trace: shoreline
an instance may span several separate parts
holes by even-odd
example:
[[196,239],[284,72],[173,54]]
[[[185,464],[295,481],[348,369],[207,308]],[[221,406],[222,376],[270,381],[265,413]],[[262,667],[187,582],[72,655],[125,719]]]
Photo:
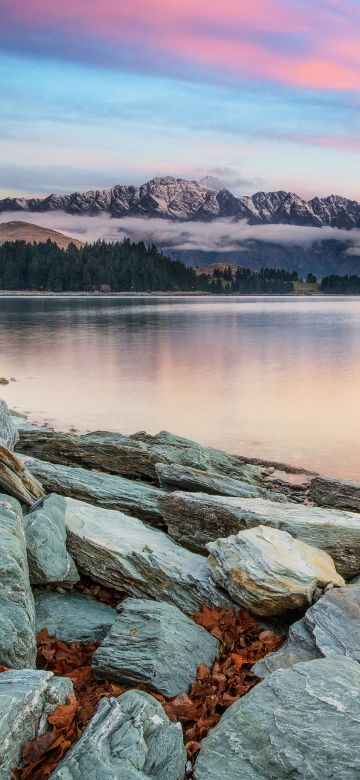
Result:
[[[3,739],[12,748],[6,751],[6,775],[43,777],[50,769],[55,780],[76,763],[86,777],[90,744],[95,746],[93,765],[101,771],[102,755],[97,762],[98,744],[104,745],[111,775],[127,773],[129,749],[139,765],[149,746],[171,780],[200,778],[197,768],[216,761],[220,749],[213,743],[225,727],[238,745],[242,735],[237,713],[255,698],[254,728],[269,708],[269,676],[284,682],[284,691],[291,690],[283,720],[290,728],[279,733],[284,756],[293,746],[292,712],[301,713],[308,735],[309,679],[317,683],[310,691],[320,692],[315,707],[323,730],[327,728],[328,702],[340,702],[339,729],[346,710],[350,724],[358,722],[349,706],[354,690],[360,695],[358,663],[358,613],[360,565],[360,483],[317,477],[291,485],[275,470],[165,431],[153,435],[142,431],[129,436],[101,431],[82,437],[31,424],[25,415],[11,413],[4,402],[0,401],[0,479],[3,494],[0,501],[0,542],[4,583],[0,619],[14,630],[0,634],[0,682],[4,714]],[[310,757],[319,732],[317,717],[305,747]],[[228,777],[229,750],[219,762]],[[167,771],[176,747],[178,759],[173,773]],[[295,678],[298,668],[307,669],[303,685],[301,675]],[[326,741],[333,736],[333,722],[325,733]],[[160,775],[151,756],[154,780]],[[319,659],[319,636],[325,649]],[[136,716],[136,732],[128,731]],[[350,734],[349,750],[355,742]]]
[[[204,449],[212,449],[220,451],[232,458],[236,458],[240,463],[249,464],[263,468],[271,470],[271,477],[283,480],[294,486],[307,483],[317,476],[326,476],[313,469],[280,461],[276,459],[263,458],[255,456],[249,456],[232,452],[210,445],[204,445],[195,441],[196,446],[199,446]],[[19,424],[21,428],[20,420],[22,420],[34,429],[48,429],[49,433],[52,432],[57,436],[72,437],[80,438],[84,436],[90,435],[95,432],[89,430],[83,432],[79,431],[74,425],[68,426],[63,429],[59,428],[56,423],[52,424],[46,419],[36,419],[32,421],[28,418],[32,415],[15,409],[9,408],[9,411],[12,416],[19,419]],[[107,431],[104,433],[112,433],[121,436],[121,433],[116,431]],[[131,434],[126,434],[126,436],[131,436]]]
[[[298,293],[296,292],[283,294],[277,293],[249,293],[213,294],[202,291],[180,291],[134,292],[130,291],[124,292],[88,292],[84,291],[74,292],[28,291],[22,291],[16,290],[12,291],[4,290],[0,290],[0,298],[84,298],[88,299],[135,298],[157,298],[180,297],[188,297],[193,298],[197,297],[215,299],[213,300],[223,299],[242,298],[246,297],[253,298],[269,298],[273,297],[280,298],[291,298],[326,297],[325,293],[318,292]],[[357,297],[356,294],[346,296],[339,294],[330,297]]]

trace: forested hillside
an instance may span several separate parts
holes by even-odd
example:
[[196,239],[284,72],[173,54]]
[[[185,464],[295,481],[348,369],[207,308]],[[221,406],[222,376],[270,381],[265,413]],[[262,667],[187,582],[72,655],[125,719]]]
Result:
[[[263,268],[259,271],[224,264],[214,267],[210,274],[204,269],[196,270],[161,253],[154,245],[146,246],[144,242],[132,243],[128,238],[121,242],[109,243],[102,241],[77,247],[71,242],[66,249],[49,240],[44,243],[28,243],[22,240],[8,241],[0,245],[0,289],[5,290],[57,292],[178,292],[207,292],[211,294],[287,294],[295,292],[316,292],[316,277],[312,274],[307,275],[306,282],[302,283],[296,272],[277,268]],[[325,293],[344,293],[355,294],[360,292],[360,279],[356,276],[330,276],[323,279],[320,290]]]
[[122,242],[114,243],[98,242],[79,248],[72,244],[66,249],[62,249],[50,241],[45,243],[31,244],[23,241],[5,242],[0,248],[0,288],[6,290],[41,290],[58,292],[87,291],[175,291],[179,290],[188,291],[199,289],[201,285],[193,269],[187,267],[179,261],[174,261],[160,253],[154,246],[146,247],[143,242],[133,243],[126,239]]

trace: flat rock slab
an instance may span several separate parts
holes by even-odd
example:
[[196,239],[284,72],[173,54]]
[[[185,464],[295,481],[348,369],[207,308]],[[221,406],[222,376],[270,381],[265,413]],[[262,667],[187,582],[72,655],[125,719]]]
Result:
[[20,765],[22,748],[26,742],[42,734],[48,730],[47,718],[59,704],[67,703],[69,695],[73,695],[73,686],[69,679],[54,676],[51,672],[27,669],[16,671],[8,671],[0,674],[0,739],[1,743],[0,758],[0,780],[8,780],[12,775],[12,770]]
[[215,585],[204,558],[180,547],[164,533],[122,513],[103,509],[67,497],[65,519],[68,537],[68,549],[80,568],[98,582],[125,592],[134,597],[149,598],[174,604],[187,614],[191,614],[196,611],[203,605],[230,606],[231,602],[224,592]]
[[44,491],[40,483],[28,470],[22,461],[8,448],[0,444],[0,489],[14,497],[27,506],[31,506],[35,501],[44,495]]
[[260,677],[264,677],[276,670],[282,668],[287,668],[299,662],[328,656],[345,655],[360,663],[360,586],[349,586],[345,588],[330,590],[311,607],[307,611],[304,617],[290,627],[288,638],[278,651],[270,654],[256,664],[253,668],[254,673]]
[[80,466],[90,469],[96,469],[131,479],[139,479],[157,483],[157,477],[155,467],[158,458],[145,443],[135,441],[128,437],[117,433],[98,431],[84,435],[75,435],[55,432],[52,428],[34,426],[26,422],[19,422],[18,427],[20,438],[16,448],[19,452],[53,463],[71,466]]
[[360,512],[360,482],[328,478],[317,477],[311,481],[309,494],[311,499],[316,503],[324,506],[347,509]]
[[164,526],[159,506],[159,499],[165,494],[162,490],[147,484],[100,472],[75,467],[56,465],[22,455],[25,465],[42,483],[46,491],[68,496],[106,508],[117,509],[145,520],[155,526]]
[[31,512],[25,515],[24,520],[28,561],[30,574],[30,580],[33,585],[56,584],[72,587],[80,578],[75,564],[66,548],[65,509],[65,498],[52,493],[44,499],[43,503]]
[[7,405],[4,400],[0,399],[0,444],[1,444],[11,450],[13,450],[18,439],[18,434],[17,429],[12,419],[9,411]]
[[182,780],[185,773],[186,757],[183,741],[181,725],[170,722],[160,703],[144,692],[129,691],[116,698],[102,699],[96,714],[86,728],[81,738],[70,750],[54,772],[50,775],[50,780],[82,780],[93,778],[97,780]]
[[116,617],[116,610],[109,606],[81,593],[63,593],[35,590],[34,594],[36,621],[36,634],[46,627],[50,636],[55,636],[63,642],[93,642],[102,640],[110,629]]
[[[156,471],[161,485],[164,489],[179,490],[194,492],[200,492],[213,495],[232,496],[237,496],[249,498],[259,497],[268,498],[275,500],[286,500],[281,494],[241,480],[219,474],[213,471],[205,471],[178,464],[163,464],[161,463],[156,465]],[[167,496],[161,500],[165,503],[160,506],[166,506]]]
[[93,675],[99,679],[106,679],[123,684],[144,685],[154,691],[170,697],[186,692],[195,679],[198,666],[202,663],[210,668],[219,653],[219,643],[211,634],[188,618],[177,608],[171,605],[147,600],[127,599],[117,607],[119,614],[110,631],[94,654],[92,664]]
[[251,484],[259,481],[264,469],[245,462],[237,456],[233,456],[214,448],[206,448],[195,442],[163,431],[153,436],[145,433],[140,433],[128,436],[113,432],[97,431],[84,435],[76,435],[55,432],[52,428],[36,426],[20,419],[17,425],[20,437],[17,447],[18,451],[39,459],[64,465],[77,465],[119,475],[133,479],[139,479],[156,483],[157,479],[155,463],[177,464],[236,478]]
[[157,462],[172,463],[205,471],[216,472],[221,475],[238,479],[256,485],[262,477],[264,469],[258,466],[246,463],[241,458],[210,447],[204,447],[194,441],[174,435],[166,431],[162,431],[156,435],[152,435],[141,432],[129,437],[135,441],[140,441],[146,444],[152,453],[157,456]]
[[191,493],[173,492],[162,503],[162,511],[170,535],[180,543],[200,552],[206,552],[206,543],[261,524],[287,531],[294,537],[325,551],[333,558],[337,570],[344,578],[349,578],[360,572],[360,516],[355,513],[341,510],[290,503],[283,503],[256,498],[252,499],[211,496],[201,493]]
[[357,749],[360,717],[360,667],[353,659],[338,656],[299,664],[289,669],[276,671],[266,680],[258,685],[226,711],[219,723],[204,740],[195,767],[195,780],[243,780],[286,780],[293,778],[357,780],[360,776],[360,754]]
[[18,668],[35,666],[36,649],[35,644],[35,614],[33,598],[30,585],[26,549],[25,535],[21,508],[16,500],[5,495],[0,495],[0,649],[0,665]]
[[264,616],[276,615],[290,610],[302,608],[311,604],[322,588],[331,583],[340,587],[345,585],[343,578],[337,574],[332,559],[324,552],[296,539],[286,532],[260,525],[224,539],[219,539],[206,545],[209,552],[208,564],[215,580],[228,591],[234,601],[243,608]]

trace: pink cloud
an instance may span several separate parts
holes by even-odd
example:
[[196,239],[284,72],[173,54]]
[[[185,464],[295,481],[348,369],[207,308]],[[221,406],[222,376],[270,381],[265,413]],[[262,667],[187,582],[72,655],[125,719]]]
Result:
[[97,49],[108,46],[119,50],[130,47],[136,59],[136,50],[148,53],[149,66],[156,64],[156,59],[161,57],[163,69],[168,63],[198,67],[239,80],[248,79],[268,80],[295,87],[325,90],[356,90],[360,88],[360,6],[353,0],[319,0],[316,4],[305,0],[227,0],[217,3],[206,0],[154,0],[103,0],[65,0],[54,4],[46,0],[19,0],[12,4],[5,0],[0,0],[0,21],[3,25],[16,25],[30,34],[36,32],[38,43],[42,35],[53,36],[58,42],[77,35],[81,41],[96,41]]

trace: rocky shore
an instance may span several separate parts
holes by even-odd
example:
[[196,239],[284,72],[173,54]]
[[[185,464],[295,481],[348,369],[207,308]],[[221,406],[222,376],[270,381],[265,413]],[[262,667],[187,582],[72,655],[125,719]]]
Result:
[[[360,778],[360,759],[357,749],[360,708],[360,483],[323,478],[301,470],[248,461],[163,431],[154,436],[142,432],[129,436],[104,431],[78,436],[31,424],[0,401],[0,738],[0,779],[105,780],[220,780],[283,780],[290,778],[354,780]],[[69,672],[65,660],[77,653],[80,659]]]

